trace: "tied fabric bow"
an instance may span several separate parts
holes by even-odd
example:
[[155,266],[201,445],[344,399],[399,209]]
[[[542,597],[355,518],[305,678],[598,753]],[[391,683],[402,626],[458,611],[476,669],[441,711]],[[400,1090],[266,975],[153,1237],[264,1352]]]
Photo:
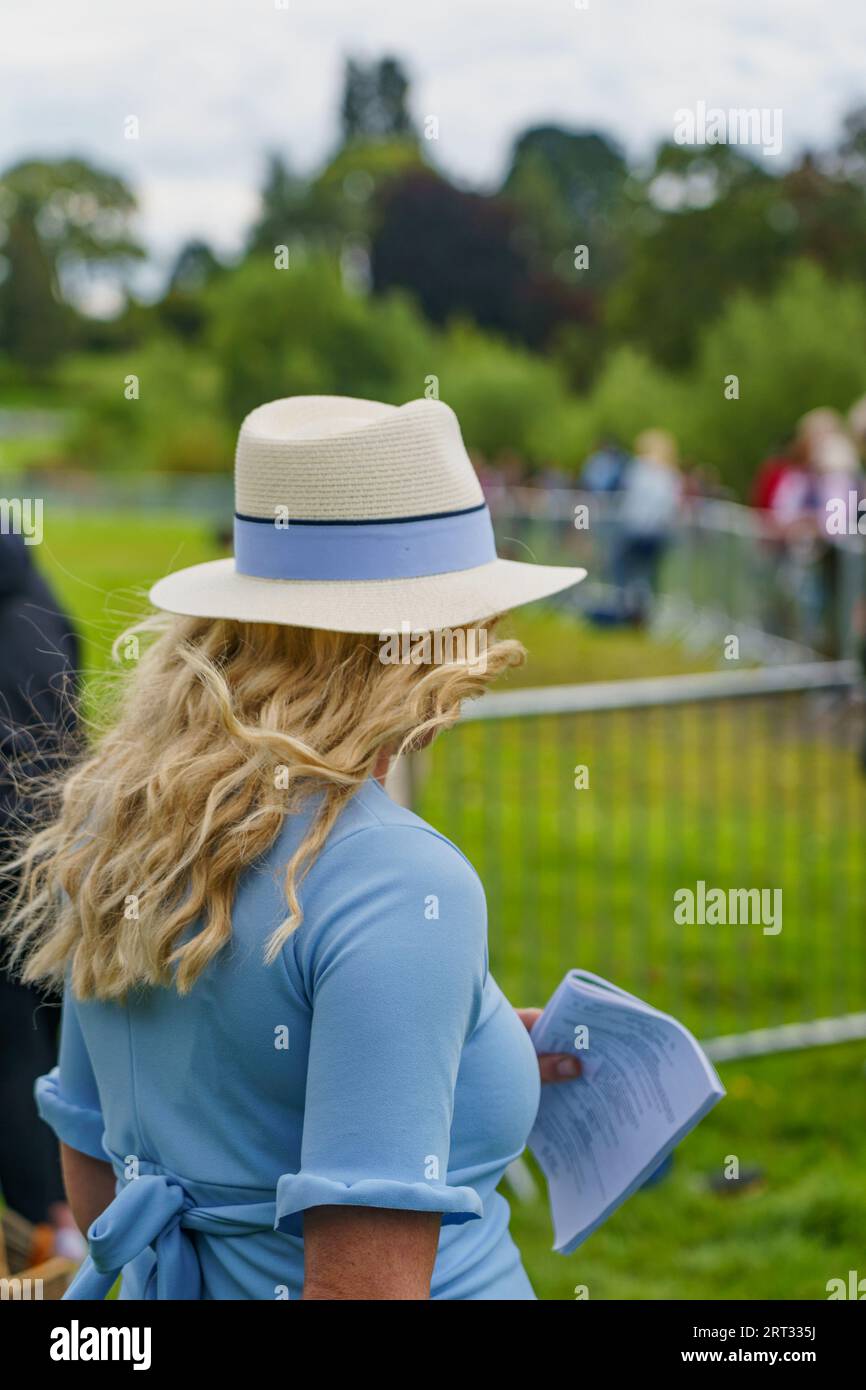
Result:
[[203,1281],[197,1253],[187,1231],[198,1231],[213,1235],[242,1235],[274,1229],[275,1209],[274,1201],[214,1207],[197,1207],[179,1182],[164,1175],[143,1175],[128,1182],[88,1230],[90,1253],[64,1295],[64,1300],[104,1300],[125,1266],[150,1247],[155,1253],[155,1264],[149,1275],[143,1295],[145,1299],[200,1300]]

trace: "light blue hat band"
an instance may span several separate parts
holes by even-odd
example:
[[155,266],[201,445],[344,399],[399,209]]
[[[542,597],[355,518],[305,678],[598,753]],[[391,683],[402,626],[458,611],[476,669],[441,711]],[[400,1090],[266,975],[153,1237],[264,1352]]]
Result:
[[316,522],[293,520],[280,524],[275,520],[236,515],[234,522],[235,569],[241,574],[270,579],[297,580],[380,580],[414,578],[470,569],[497,559],[492,524],[488,508],[484,503],[467,510],[413,518]]

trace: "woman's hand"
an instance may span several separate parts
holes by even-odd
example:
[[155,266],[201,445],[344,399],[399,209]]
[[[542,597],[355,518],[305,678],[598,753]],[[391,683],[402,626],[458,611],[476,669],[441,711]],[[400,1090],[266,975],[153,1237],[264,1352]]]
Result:
[[[573,1079],[581,1074],[581,1062],[574,1054],[549,1053],[539,1055],[538,1059],[542,1084]],[[514,1010],[529,1032],[542,1012],[540,1008],[519,1008]]]

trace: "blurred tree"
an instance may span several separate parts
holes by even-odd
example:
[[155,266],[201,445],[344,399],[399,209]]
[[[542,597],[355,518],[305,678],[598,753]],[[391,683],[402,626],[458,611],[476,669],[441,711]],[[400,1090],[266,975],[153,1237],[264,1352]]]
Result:
[[396,402],[423,395],[427,373],[436,371],[430,332],[415,310],[397,295],[378,301],[347,292],[337,262],[317,253],[297,262],[290,270],[278,271],[266,257],[253,257],[231,275],[216,283],[208,296],[211,318],[208,340],[221,375],[227,416],[236,421],[261,401],[293,394],[344,394]]
[[[688,378],[687,409],[680,423],[687,448],[719,467],[726,481],[744,493],[758,463],[772,446],[790,436],[796,420],[812,407],[829,406],[844,412],[863,392],[866,375],[866,288],[860,283],[835,279],[811,260],[791,262],[771,294],[738,293],[718,321],[704,328],[693,373]],[[739,399],[727,400],[722,385],[731,372],[739,379]]]
[[[79,369],[84,379],[84,409],[74,413],[62,456],[76,467],[146,473],[150,470],[212,473],[230,470],[237,421],[228,422],[221,412],[216,368],[200,351],[192,350],[174,336],[152,332],[149,341],[139,344],[135,353],[135,369],[145,386],[133,409],[118,386],[129,357],[112,358],[101,368],[91,359]],[[66,370],[75,373],[75,365]]]
[[416,139],[399,136],[385,140],[359,136],[341,148],[309,183],[293,175],[279,155],[271,155],[261,197],[260,212],[247,238],[247,253],[274,255],[277,247],[288,246],[290,254],[316,247],[338,257],[353,249],[366,259],[370,240],[378,218],[378,196],[391,180],[408,169],[424,167]]
[[866,104],[855,108],[843,118],[842,132],[837,151],[846,175],[866,186]]
[[67,314],[54,294],[51,264],[38,236],[33,219],[16,211],[7,224],[3,252],[6,271],[0,285],[0,349],[27,370],[38,372],[52,365],[68,343],[69,333]]
[[206,321],[205,290],[213,280],[225,271],[225,267],[207,243],[199,239],[191,239],[179,250],[169,275],[167,290],[158,307],[158,316],[161,323],[182,339],[193,342],[200,337]]
[[225,268],[207,242],[200,239],[191,239],[182,246],[176,257],[169,275],[169,290],[191,293],[204,289],[211,280]]
[[639,344],[660,361],[679,368],[691,361],[701,330],[723,312],[732,295],[742,290],[758,293],[771,291],[795,259],[809,256],[833,274],[848,279],[866,279],[862,248],[866,234],[866,185],[857,181],[855,154],[860,136],[856,117],[850,117],[841,150],[819,159],[807,152],[784,175],[771,174],[740,148],[728,145],[692,146],[662,145],[646,178],[633,217],[634,233],[628,266],[608,299],[606,321],[612,337]]
[[288,245],[304,231],[307,214],[308,184],[293,174],[279,154],[273,152],[268,156],[265,179],[260,196],[260,211],[247,237],[247,252],[265,251],[273,255],[275,246]]
[[634,207],[631,252],[625,272],[613,288],[606,304],[606,320],[611,336],[641,346],[663,364],[680,367],[689,363],[700,329],[720,313],[730,295],[742,288],[760,289],[774,284],[786,256],[792,255],[796,242],[796,224],[780,205],[780,183],[733,146],[683,146],[672,144],[661,145]]
[[[806,152],[798,162],[781,180],[780,199],[784,199],[788,217],[795,226],[794,253],[799,256],[810,256],[835,276],[866,279],[863,248],[866,243],[866,181],[848,160],[841,166]],[[856,136],[852,141],[852,147],[856,147]]]
[[773,185],[775,176],[769,173],[739,146],[734,144],[681,144],[674,142],[662,142],[657,148],[653,162],[646,174],[646,181],[656,205],[665,211],[707,207],[744,188],[755,187],[769,188]]
[[456,321],[445,336],[435,358],[441,396],[457,412],[466,443],[493,459],[499,454],[516,452],[521,458],[542,462],[557,455],[539,455],[535,445],[538,422],[558,413],[566,403],[567,395],[559,373],[551,363],[523,348],[480,332],[475,325]]
[[[637,432],[653,425],[672,430],[686,454],[717,467],[724,481],[744,497],[762,456],[791,434],[798,418],[811,407],[830,406],[844,412],[862,392],[866,374],[866,289],[861,282],[836,280],[809,259],[789,262],[772,292],[735,292],[716,321],[701,325],[696,351],[687,371],[670,371],[633,346],[623,345],[609,352],[590,394],[541,413],[533,434],[536,448],[569,464],[579,462],[580,452],[602,435],[613,432],[629,443]],[[725,390],[732,376],[737,377],[738,395],[732,399]]]
[[554,272],[572,283],[575,278],[574,249],[576,245],[587,245],[591,254],[587,278],[594,287],[607,284],[621,267],[624,255],[623,208],[629,170],[622,150],[605,135],[595,132],[572,132],[554,125],[529,129],[515,140],[509,168],[500,191],[520,209],[521,241],[535,267]]
[[55,161],[24,161],[8,169],[0,179],[4,220],[17,211],[20,216],[32,218],[61,290],[64,274],[74,272],[82,266],[123,269],[133,260],[143,257],[144,251],[131,235],[129,224],[136,209],[136,201],[127,184],[119,177],[79,159],[66,159]]
[[[119,277],[131,261],[145,254],[128,229],[136,205],[133,195],[122,179],[77,158],[54,161],[24,161],[8,169],[0,179],[0,253],[4,257],[3,312],[0,321],[0,348],[36,367],[50,364],[67,343],[64,329],[72,324],[74,316],[59,309],[62,301],[71,306],[83,297],[88,274],[94,270],[109,271]],[[39,317],[38,327],[27,323],[27,319]],[[49,308],[49,298],[57,307],[56,313]]]
[[413,135],[413,126],[407,105],[409,82],[399,61],[388,55],[376,62],[365,64],[350,58],[346,64],[341,110],[341,121],[344,140],[347,144],[356,139],[384,139]]
[[422,170],[425,166],[416,140],[407,138],[396,138],[385,141],[359,138],[339,150],[313,182],[310,193],[310,219],[317,241],[338,253],[347,239],[367,248],[380,220],[382,199],[391,182],[407,172]]
[[503,332],[540,347],[557,324],[569,320],[586,321],[592,316],[589,297],[556,281],[553,276],[534,274],[517,242],[515,212],[501,199],[460,191],[431,171],[413,172],[393,181],[383,193],[381,222],[372,242],[371,267],[374,288],[379,293],[396,286],[411,290],[432,322],[442,324],[453,316],[467,316],[481,326]]

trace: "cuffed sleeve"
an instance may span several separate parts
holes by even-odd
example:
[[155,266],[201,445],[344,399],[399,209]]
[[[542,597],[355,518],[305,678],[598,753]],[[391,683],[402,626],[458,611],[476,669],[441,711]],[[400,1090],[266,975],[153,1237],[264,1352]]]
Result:
[[107,1157],[102,1141],[104,1125],[97,1088],[77,1014],[75,1000],[67,984],[63,1006],[59,1065],[35,1082],[35,1096],[38,1112],[54,1131],[59,1140],[76,1150],[105,1161]]
[[475,1188],[449,1182],[450,1138],[456,1080],[464,1044],[478,1017],[486,971],[486,914],[483,891],[475,873],[453,846],[426,829],[404,825],[365,830],[321,857],[304,920],[292,949],[313,1003],[300,1171],[284,1173],[277,1186],[276,1223],[279,1229],[301,1235],[303,1212],[322,1204],[440,1212],[444,1224],[458,1224],[484,1215],[482,1202]]
[[483,1215],[482,1202],[474,1188],[453,1186],[437,1182],[413,1183],[368,1179],[349,1184],[335,1181],[302,1171],[297,1174],[285,1174],[280,1178],[277,1189],[276,1212],[278,1228],[294,1235],[302,1235],[302,1213],[310,1208],[322,1205],[356,1206],[441,1213],[444,1224],[458,1224]]

